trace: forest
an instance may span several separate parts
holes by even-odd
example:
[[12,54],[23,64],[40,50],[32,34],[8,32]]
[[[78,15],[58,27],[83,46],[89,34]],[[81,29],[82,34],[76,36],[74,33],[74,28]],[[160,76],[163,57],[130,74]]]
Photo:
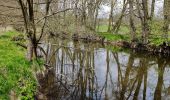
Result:
[[170,0],[0,0],[0,100],[75,100],[142,100],[166,100],[170,99],[170,76],[169,78],[170,70]]

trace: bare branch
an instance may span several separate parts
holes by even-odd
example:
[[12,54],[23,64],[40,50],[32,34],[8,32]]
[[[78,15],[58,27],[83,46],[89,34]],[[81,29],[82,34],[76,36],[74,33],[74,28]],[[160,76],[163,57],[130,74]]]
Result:
[[64,10],[56,12],[55,12],[49,15],[43,17],[39,19],[36,23],[37,24],[42,20],[48,17],[54,16],[54,15],[67,11],[72,10],[74,9],[69,8]]

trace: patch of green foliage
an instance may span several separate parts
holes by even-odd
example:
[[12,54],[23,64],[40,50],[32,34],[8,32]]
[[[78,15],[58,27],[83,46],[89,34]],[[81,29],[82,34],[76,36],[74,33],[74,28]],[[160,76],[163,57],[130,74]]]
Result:
[[[166,39],[163,32],[163,28],[164,22],[159,20],[152,20],[154,21],[150,22],[149,23],[151,30],[151,34],[149,36],[149,40],[150,44],[158,46],[159,45],[163,43],[164,42],[168,42],[170,41],[169,37],[166,37]],[[119,29],[118,33],[111,33],[107,32],[108,26],[109,25],[100,25],[98,29],[98,31],[99,35],[104,37],[108,40],[111,41],[119,41],[121,40],[126,41],[130,41],[130,32],[128,27],[124,25],[121,25],[120,29]],[[136,25],[136,37],[140,42],[142,34],[141,31],[142,33],[142,28],[140,24]],[[170,37],[170,30],[168,34]]]
[[170,40],[169,38],[164,38],[164,36],[162,35],[153,35],[155,36],[150,36],[149,41],[151,44],[158,46],[164,42],[169,42]]
[[34,94],[36,91],[36,81],[31,69],[31,63],[25,59],[25,51],[23,48],[19,47],[12,41],[11,40],[12,37],[16,35],[18,35],[20,34],[14,31],[8,31],[10,32],[1,33],[0,38],[0,77],[0,100],[8,100],[9,98],[10,91],[15,91],[18,96],[23,100],[28,100],[33,99]]
[[[163,31],[163,28],[164,22],[159,20],[155,20],[149,23],[151,28],[151,33],[149,37],[149,39],[150,43],[156,45],[157,46],[163,43],[163,42],[167,42],[170,41],[169,37],[166,37]],[[170,33],[167,34],[170,36]]]
[[123,34],[129,34],[130,32],[130,30],[127,26],[123,25],[119,27],[121,28],[120,29],[118,33]]
[[107,32],[108,28],[108,25],[100,25],[98,26],[97,27],[97,31],[100,32]]
[[[131,32],[130,31],[128,27],[124,25],[120,26],[120,28],[118,32],[118,34],[123,34]],[[101,25],[97,26],[96,30],[98,31],[96,32],[107,32],[108,30],[108,25]]]
[[99,35],[106,38],[107,40],[112,41],[119,41],[123,40],[128,41],[129,40],[129,36],[125,34],[114,34],[106,32],[102,32],[98,33]]

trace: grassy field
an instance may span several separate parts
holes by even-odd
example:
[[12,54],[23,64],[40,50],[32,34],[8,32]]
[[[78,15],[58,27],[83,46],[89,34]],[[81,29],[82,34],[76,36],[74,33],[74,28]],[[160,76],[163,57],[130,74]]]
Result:
[[[121,26],[119,31],[117,32],[119,33],[111,33],[107,32],[108,26],[106,25],[100,25],[97,30],[98,30],[98,34],[101,36],[105,37],[107,40],[112,41],[118,41],[122,40],[126,41],[130,41],[130,32],[129,28],[125,26]],[[168,38],[164,38],[164,34],[162,30],[162,27],[163,23],[161,22],[156,22],[156,21],[152,23],[151,28],[151,34],[149,36],[149,43],[157,46],[163,43],[164,41],[169,42],[170,40],[169,36]],[[137,27],[136,31],[136,35],[139,40],[141,39],[141,29],[140,27],[142,26],[137,26],[136,29]],[[170,37],[170,32],[168,34]]]
[[8,100],[10,96],[10,92],[12,91],[14,92],[23,100],[34,99],[32,98],[36,90],[36,81],[33,75],[31,66],[32,64],[25,59],[25,51],[23,48],[19,47],[12,41],[11,42],[11,37],[20,34],[14,31],[8,31],[10,32],[1,33],[0,36],[0,100]]
[[[130,32],[127,26],[120,26],[120,30],[119,30],[118,34],[126,34]],[[107,32],[108,28],[108,25],[99,25],[101,26],[97,27],[97,31],[100,32]]]

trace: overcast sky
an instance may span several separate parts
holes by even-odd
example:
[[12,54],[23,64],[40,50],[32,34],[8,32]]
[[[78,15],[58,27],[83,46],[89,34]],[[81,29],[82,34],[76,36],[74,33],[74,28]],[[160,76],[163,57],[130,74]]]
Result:
[[[162,17],[163,13],[163,0],[156,0],[155,5],[155,16],[158,17]],[[110,10],[110,6],[104,5],[103,4],[100,8],[99,13],[99,18],[108,18],[109,16]],[[122,3],[123,5],[122,0],[118,0],[118,4],[116,5],[114,10],[114,14],[116,14],[120,12],[123,6],[122,7]],[[151,0],[150,0],[149,4],[150,3],[149,5],[151,5]]]

